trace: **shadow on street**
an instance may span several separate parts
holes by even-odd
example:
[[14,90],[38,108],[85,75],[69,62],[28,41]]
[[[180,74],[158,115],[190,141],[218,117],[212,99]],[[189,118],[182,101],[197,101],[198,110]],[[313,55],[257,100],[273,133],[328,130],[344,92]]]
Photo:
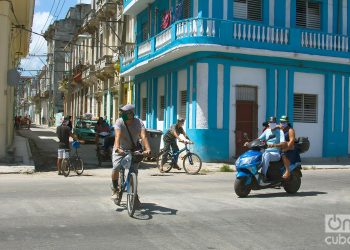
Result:
[[327,192],[311,191],[298,192],[295,194],[289,194],[281,190],[281,192],[275,193],[256,194],[250,195],[244,199],[249,198],[272,198],[289,197],[293,196],[298,197],[308,197],[322,195],[327,194]]

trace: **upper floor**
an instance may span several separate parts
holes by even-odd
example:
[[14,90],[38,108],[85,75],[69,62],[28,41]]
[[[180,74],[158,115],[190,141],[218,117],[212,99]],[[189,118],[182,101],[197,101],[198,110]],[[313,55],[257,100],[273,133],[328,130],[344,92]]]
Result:
[[[122,62],[122,71],[131,73],[130,69],[147,60],[179,46],[188,47],[195,44],[245,48],[265,50],[339,58],[341,63],[349,63],[349,40],[350,26],[349,22],[350,12],[350,0],[164,0],[125,0],[123,13],[134,16],[135,22],[134,28],[135,48],[127,52]],[[193,52],[203,48],[188,49],[189,52]]]

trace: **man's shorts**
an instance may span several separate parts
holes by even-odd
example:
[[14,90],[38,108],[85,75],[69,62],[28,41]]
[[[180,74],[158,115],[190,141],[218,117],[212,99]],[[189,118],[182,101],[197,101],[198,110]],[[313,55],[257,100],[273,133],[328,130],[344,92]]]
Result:
[[65,158],[65,149],[58,149],[58,159],[62,159]]
[[[113,148],[112,160],[113,170],[116,171],[120,172],[121,170],[121,165],[122,159],[126,156],[119,155],[117,152],[116,154],[114,149]],[[136,163],[137,164],[133,163],[131,167],[132,168],[133,168],[135,173],[138,174],[138,165],[140,164]]]

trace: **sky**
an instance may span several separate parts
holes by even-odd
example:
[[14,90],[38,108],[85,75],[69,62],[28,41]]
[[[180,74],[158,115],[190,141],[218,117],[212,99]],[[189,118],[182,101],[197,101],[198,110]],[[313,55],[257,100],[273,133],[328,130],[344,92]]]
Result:
[[[36,32],[41,34],[45,32],[48,26],[56,20],[63,19],[70,7],[74,6],[78,3],[91,3],[91,0],[35,0],[35,6],[33,22],[32,31]],[[43,37],[32,33],[31,42],[29,50],[29,54],[40,55],[45,55],[47,51],[47,43]],[[43,66],[46,61],[46,56],[41,57],[27,56],[27,58],[22,60],[20,67],[26,70],[40,70]],[[37,72],[33,71],[23,71],[21,75],[28,76],[35,76]]]

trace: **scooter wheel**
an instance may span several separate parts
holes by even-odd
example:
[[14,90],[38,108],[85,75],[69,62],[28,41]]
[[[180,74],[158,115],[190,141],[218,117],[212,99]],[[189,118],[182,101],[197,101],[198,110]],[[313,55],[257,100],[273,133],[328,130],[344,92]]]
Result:
[[239,197],[243,198],[248,196],[252,188],[251,185],[244,184],[246,183],[246,178],[236,178],[234,185],[235,192]]
[[294,172],[293,172],[290,177],[288,181],[285,182],[283,186],[285,190],[288,194],[295,194],[299,189],[301,185],[301,179],[300,175]]

